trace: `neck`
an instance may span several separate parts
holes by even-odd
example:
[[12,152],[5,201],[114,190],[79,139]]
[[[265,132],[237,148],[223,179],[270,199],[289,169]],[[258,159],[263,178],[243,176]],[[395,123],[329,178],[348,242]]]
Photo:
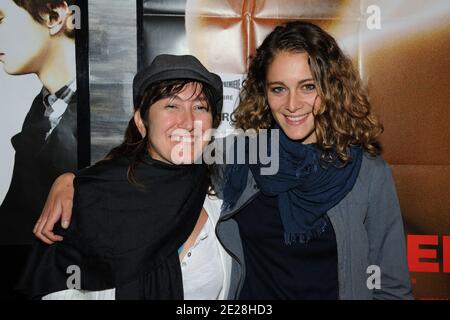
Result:
[[47,89],[53,94],[55,93],[70,81],[76,77],[76,59],[75,42],[71,39],[65,37],[61,39],[55,39],[49,46],[47,55],[43,64],[37,74],[40,80]]

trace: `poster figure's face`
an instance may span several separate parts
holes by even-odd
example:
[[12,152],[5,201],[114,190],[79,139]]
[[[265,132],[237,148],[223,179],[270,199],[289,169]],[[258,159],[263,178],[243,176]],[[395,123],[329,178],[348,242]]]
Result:
[[38,72],[45,60],[48,47],[48,40],[50,37],[48,28],[44,25],[39,24],[26,10],[18,6],[11,0],[0,0],[0,62],[2,62],[7,73],[13,75],[18,75]]

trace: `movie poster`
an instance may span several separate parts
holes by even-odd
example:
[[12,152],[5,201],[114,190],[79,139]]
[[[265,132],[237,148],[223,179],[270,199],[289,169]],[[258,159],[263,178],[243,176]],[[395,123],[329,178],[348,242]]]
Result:
[[[0,0],[0,175],[0,217],[1,223],[0,244],[28,244],[33,238],[33,227],[44,206],[45,200],[53,182],[61,173],[77,170],[80,165],[80,151],[87,148],[80,143],[90,143],[84,138],[89,128],[88,123],[83,126],[78,125],[80,110],[82,115],[88,110],[86,69],[88,65],[82,63],[87,55],[85,48],[87,27],[83,23],[83,14],[87,14],[85,1],[40,1]],[[79,107],[83,101],[83,108]]]
[[[416,0],[403,0],[399,1],[379,0],[372,1],[360,0],[341,1],[329,0],[314,1],[288,0],[247,1],[241,0],[179,0],[166,2],[146,0],[138,8],[138,30],[139,68],[147,65],[159,53],[193,54],[211,70],[225,76],[224,87],[227,92],[234,92],[230,86],[233,80],[244,79],[249,59],[266,35],[277,25],[290,20],[301,20],[315,23],[333,35],[347,55],[351,57],[369,90],[372,106],[384,125],[384,132],[382,136],[383,157],[392,167],[405,226],[408,260],[414,294],[417,299],[450,299],[450,205],[449,200],[450,162],[448,88],[450,81],[448,69],[450,4],[447,0],[427,2]],[[231,110],[226,106],[222,120],[228,122]],[[229,127],[229,123],[223,123],[221,128]]]

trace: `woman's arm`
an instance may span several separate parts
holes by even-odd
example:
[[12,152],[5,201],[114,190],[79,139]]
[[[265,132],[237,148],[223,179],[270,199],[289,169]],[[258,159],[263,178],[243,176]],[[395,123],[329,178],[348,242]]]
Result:
[[43,210],[33,230],[33,232],[39,239],[48,244],[52,244],[55,242],[64,240],[61,236],[54,234],[53,230],[56,223],[61,219],[61,224],[64,229],[68,228],[71,220],[72,210],[72,206],[74,194],[73,181],[76,176],[72,173],[65,173],[57,178],[53,184],[50,191]]

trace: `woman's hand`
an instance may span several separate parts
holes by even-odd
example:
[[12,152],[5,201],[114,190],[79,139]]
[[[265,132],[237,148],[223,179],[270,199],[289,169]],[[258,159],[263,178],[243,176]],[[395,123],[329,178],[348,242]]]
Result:
[[72,207],[74,194],[73,181],[76,176],[72,173],[65,173],[57,178],[53,184],[50,191],[43,210],[33,230],[33,232],[39,239],[48,244],[52,244],[58,241],[62,241],[63,237],[54,234],[53,229],[55,224],[61,219],[61,226],[65,229],[69,228],[72,212]]

